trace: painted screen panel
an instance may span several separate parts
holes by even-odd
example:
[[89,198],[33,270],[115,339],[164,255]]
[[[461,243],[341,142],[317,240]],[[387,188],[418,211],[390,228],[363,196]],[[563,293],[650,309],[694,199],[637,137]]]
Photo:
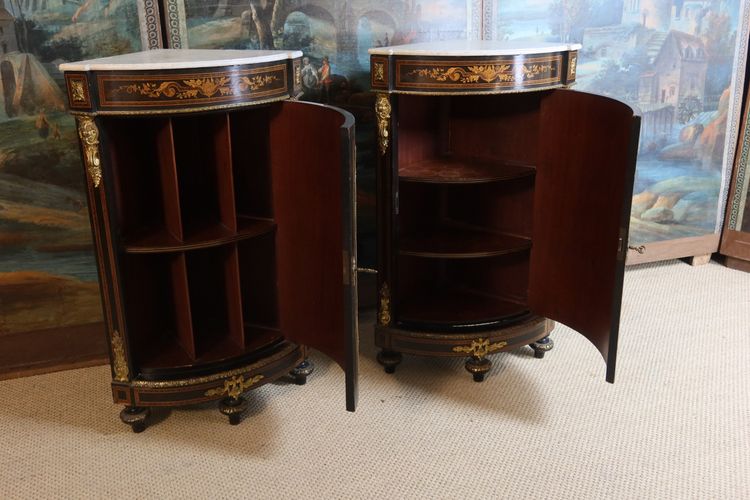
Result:
[[70,2],[61,0],[32,1],[4,0],[0,5],[0,186],[0,337],[26,332],[101,322],[101,307],[75,122],[67,112],[63,78],[57,67],[59,63],[142,50],[140,17],[145,12],[144,5],[132,0]]
[[582,42],[576,88],[618,98],[641,109],[642,123],[631,218],[630,244],[637,245],[717,233],[721,227],[738,124],[750,14],[745,0],[711,1],[667,0],[490,0],[485,5],[485,38],[536,41]]

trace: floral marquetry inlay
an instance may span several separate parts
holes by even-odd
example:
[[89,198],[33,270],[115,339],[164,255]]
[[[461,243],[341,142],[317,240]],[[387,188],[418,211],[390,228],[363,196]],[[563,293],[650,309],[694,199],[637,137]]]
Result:
[[453,352],[465,353],[480,359],[485,357],[488,354],[501,349],[507,345],[507,342],[499,342],[491,344],[489,339],[478,338],[478,339],[472,341],[471,346],[457,346],[453,348]]
[[233,399],[237,399],[244,392],[264,378],[264,375],[257,375],[245,380],[244,375],[239,375],[226,380],[224,380],[223,386],[206,391],[205,395],[210,397],[215,396],[220,396],[225,395]]
[[[166,81],[159,83],[144,82],[121,86],[115,89],[115,93],[123,93],[136,94],[153,98],[164,98],[191,99],[203,97],[212,97],[216,95],[226,96],[231,95],[235,92],[232,81],[229,77],[210,78],[189,79],[178,81]],[[240,92],[255,91],[263,88],[279,79],[274,75],[258,75],[256,76],[244,76],[240,78],[238,88]]]
[[541,75],[546,75],[550,73],[553,65],[549,64],[521,64],[518,69],[512,64],[480,65],[461,67],[456,66],[447,68],[439,67],[418,68],[406,74],[410,76],[415,76],[439,82],[445,82],[450,81],[454,82],[469,83],[483,82],[487,83],[502,82],[516,82],[535,78]]

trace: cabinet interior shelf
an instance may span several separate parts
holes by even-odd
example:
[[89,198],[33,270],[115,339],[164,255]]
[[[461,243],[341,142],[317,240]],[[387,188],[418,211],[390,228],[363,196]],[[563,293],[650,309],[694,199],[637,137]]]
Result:
[[528,314],[528,306],[510,299],[479,293],[469,289],[459,288],[428,291],[411,297],[402,299],[400,303],[399,316],[401,324],[426,327],[437,329],[443,328],[448,329],[473,329],[486,325],[493,325],[508,320],[514,320]]
[[163,228],[151,229],[143,232],[139,235],[131,238],[126,238],[125,253],[154,253],[175,252],[214,247],[259,236],[272,232],[276,226],[273,220],[265,218],[237,216],[237,231],[233,231],[220,223],[214,223],[196,224],[192,230],[187,233],[184,240],[180,240]]
[[526,251],[531,248],[531,238],[484,229],[463,224],[449,222],[440,225],[401,236],[399,251],[401,255],[429,258],[474,258],[495,256]]
[[535,172],[535,167],[526,164],[477,158],[468,158],[446,155],[399,166],[399,181],[404,182],[413,182],[443,184],[466,184],[495,182],[533,176]]

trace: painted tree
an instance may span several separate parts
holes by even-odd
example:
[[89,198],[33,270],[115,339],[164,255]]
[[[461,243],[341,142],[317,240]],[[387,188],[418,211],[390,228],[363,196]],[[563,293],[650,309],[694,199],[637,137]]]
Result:
[[580,42],[582,38],[582,33],[591,17],[592,9],[590,0],[554,0],[550,6],[551,21],[550,25],[552,34],[559,36],[560,42]]

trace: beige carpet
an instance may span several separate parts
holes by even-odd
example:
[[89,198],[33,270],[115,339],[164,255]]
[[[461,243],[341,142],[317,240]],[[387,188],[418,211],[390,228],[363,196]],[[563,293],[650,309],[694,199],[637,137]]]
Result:
[[304,387],[278,382],[251,393],[252,406],[242,425],[232,428],[213,406],[159,413],[144,434],[134,435],[118,418],[119,408],[110,403],[108,368],[99,367],[0,382],[0,498],[251,498],[503,498],[642,499],[664,498],[727,499],[750,497],[750,276],[715,264],[694,268],[678,261],[629,269],[627,275],[616,385],[604,383],[604,364],[595,348],[577,334],[559,325],[553,334],[557,347],[540,361],[526,349],[494,356],[495,367],[484,384],[473,383],[459,361],[407,357],[395,375],[386,375],[375,361],[371,337],[372,313],[362,316],[361,397],[357,413],[344,411],[343,373],[321,355],[314,356],[317,370]]

